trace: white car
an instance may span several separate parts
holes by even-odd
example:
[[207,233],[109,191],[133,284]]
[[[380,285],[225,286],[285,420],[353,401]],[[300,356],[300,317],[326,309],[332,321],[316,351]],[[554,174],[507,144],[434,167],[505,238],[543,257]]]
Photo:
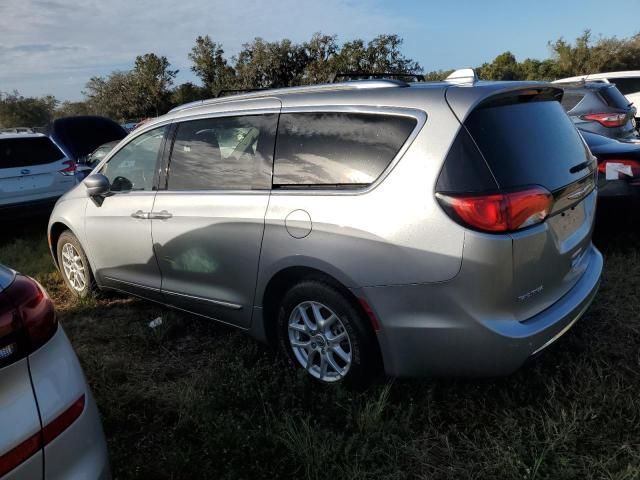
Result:
[[65,155],[50,138],[42,134],[32,133],[0,133],[0,219],[4,219],[18,212],[22,215],[52,208],[58,198],[68,190],[77,184],[76,173],[76,163]]
[[106,445],[97,408],[77,358],[61,326],[57,323],[52,303],[44,289],[35,281],[0,265],[0,480],[108,480],[110,476]]
[[557,80],[552,83],[569,83],[583,80],[591,82],[595,82],[612,83],[616,85],[620,92],[624,94],[628,100],[636,106],[640,110],[640,70],[628,71],[591,74],[572,77]]

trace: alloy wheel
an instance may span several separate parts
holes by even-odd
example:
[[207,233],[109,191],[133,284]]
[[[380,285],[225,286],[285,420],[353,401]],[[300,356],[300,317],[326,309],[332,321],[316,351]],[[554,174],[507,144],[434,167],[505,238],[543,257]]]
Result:
[[87,284],[85,267],[82,258],[72,243],[65,243],[61,249],[62,263],[64,273],[71,287],[78,292],[82,292],[86,287]]
[[291,312],[288,323],[288,337],[295,357],[302,367],[315,378],[324,382],[335,382],[344,378],[348,373],[352,363],[352,347],[348,333],[343,323],[337,315],[324,304],[314,301],[305,301],[296,306]]

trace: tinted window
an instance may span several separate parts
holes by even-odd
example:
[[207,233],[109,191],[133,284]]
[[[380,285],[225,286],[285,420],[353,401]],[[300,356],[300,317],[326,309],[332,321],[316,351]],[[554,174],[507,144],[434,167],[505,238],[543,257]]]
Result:
[[585,94],[581,93],[565,92],[562,99],[561,103],[564,110],[568,112],[575,108],[580,102],[584,98]]
[[249,116],[212,118],[183,122],[178,125],[171,157],[168,181],[168,188],[172,190],[257,190],[271,188],[271,173],[275,133],[277,126],[277,114]]
[[375,181],[390,163],[404,144],[417,123],[414,118],[383,115],[347,113],[292,113],[281,115],[279,126],[276,158],[274,168],[274,186],[314,185],[318,186],[329,185],[368,185]]
[[497,190],[497,186],[485,161],[467,130],[464,126],[458,134],[447,155],[436,185],[436,191],[443,193],[478,193]]
[[612,83],[614,83],[620,92],[625,95],[640,92],[640,78],[611,78],[608,80]]
[[0,138],[0,168],[6,168],[25,167],[51,163],[63,159],[64,155],[60,150],[49,138],[45,137],[18,138],[4,139]]
[[585,176],[589,172],[584,169],[571,173],[572,167],[582,164],[586,161],[590,161],[590,154],[573,124],[557,101],[544,101],[475,109],[465,123],[485,158],[500,187],[509,188],[530,185],[541,185],[552,191],[567,185]]
[[111,191],[148,191],[153,189],[157,163],[168,127],[159,127],[136,137],[116,153],[102,168],[100,172],[109,178],[111,185]]
[[599,92],[609,106],[620,109],[626,109],[630,106],[630,101],[614,86],[609,86],[606,88],[600,89]]

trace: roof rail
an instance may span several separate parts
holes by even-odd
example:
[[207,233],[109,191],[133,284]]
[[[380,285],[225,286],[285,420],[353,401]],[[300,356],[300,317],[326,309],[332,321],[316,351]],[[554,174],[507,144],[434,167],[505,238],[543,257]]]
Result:
[[326,91],[351,90],[410,87],[408,83],[399,80],[385,79],[379,79],[377,80],[360,80],[336,83],[308,85],[295,87],[290,87],[274,89],[260,89],[246,93],[202,100],[192,102],[178,106],[168,112],[171,113],[201,106],[248,99],[255,99],[273,96],[283,94],[289,94],[310,93]]
[[419,82],[424,81],[424,76],[419,74],[405,73],[381,72],[347,72],[343,73],[339,72],[335,72],[330,75],[328,83],[337,83],[338,79],[347,81],[362,80],[383,79],[400,81]]
[[468,84],[472,85],[476,83],[479,79],[474,69],[472,68],[464,68],[456,70],[449,75],[445,80],[447,82],[457,84]]
[[214,98],[220,98],[239,94],[252,92],[266,90],[265,88],[248,88],[244,89],[222,89],[218,90],[214,96]]

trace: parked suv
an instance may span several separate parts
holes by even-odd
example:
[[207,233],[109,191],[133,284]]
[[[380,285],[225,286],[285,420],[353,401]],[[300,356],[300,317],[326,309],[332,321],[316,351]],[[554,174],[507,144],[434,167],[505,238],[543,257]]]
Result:
[[77,184],[75,175],[76,171],[76,163],[69,158],[47,137],[41,134],[18,133],[14,134],[0,133],[0,218],[6,219],[10,216],[22,215],[44,211],[50,211],[57,199],[68,190]]
[[623,71],[602,73],[592,74],[562,79],[558,80],[553,83],[561,83],[581,81],[600,82],[610,84],[615,84],[621,93],[626,96],[629,102],[633,103],[636,107],[640,107],[640,70],[634,71]]
[[562,91],[548,84],[529,82],[480,82],[458,78],[447,82],[411,84],[392,80],[375,80],[257,92],[190,104],[146,124],[110,153],[84,182],[60,200],[50,218],[49,237],[52,254],[70,289],[82,297],[94,286],[125,292],[239,327],[259,339],[280,345],[294,363],[322,382],[365,382],[381,367],[391,376],[507,374],[549,345],[577,321],[594,297],[602,269],[602,258],[591,242],[596,200],[596,162],[559,103]]
[[640,141],[636,128],[636,109],[620,91],[614,85],[605,83],[577,83],[575,84],[563,84],[564,93],[562,101],[562,105],[567,113],[579,129],[617,139],[628,139]]

